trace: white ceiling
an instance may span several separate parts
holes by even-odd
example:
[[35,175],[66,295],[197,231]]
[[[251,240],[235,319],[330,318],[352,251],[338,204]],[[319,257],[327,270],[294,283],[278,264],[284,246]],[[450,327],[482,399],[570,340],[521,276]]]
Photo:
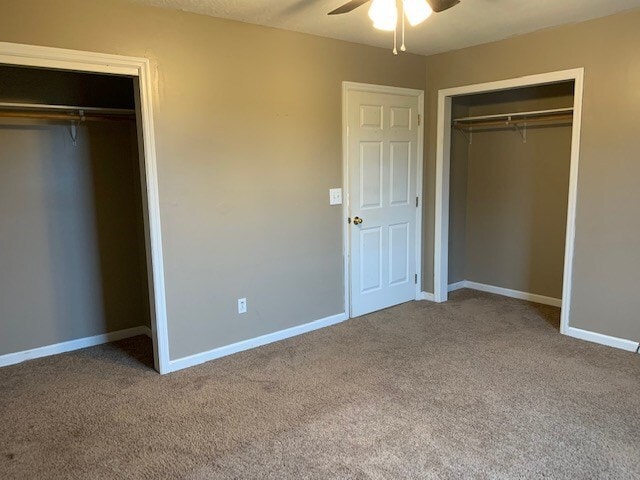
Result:
[[[408,30],[407,39],[408,51],[426,55],[484,43],[563,24],[578,22],[640,7],[640,0],[462,0],[460,4],[447,11],[435,14],[423,24]],[[133,0],[138,3],[193,12],[250,23],[274,27],[382,47],[390,47],[393,34],[374,30],[367,16],[368,5],[363,6],[351,13],[330,17],[325,14],[348,0]]]

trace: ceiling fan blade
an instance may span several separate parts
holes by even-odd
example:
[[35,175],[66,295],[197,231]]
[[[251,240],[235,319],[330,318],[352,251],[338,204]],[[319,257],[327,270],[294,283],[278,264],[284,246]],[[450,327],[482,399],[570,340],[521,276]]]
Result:
[[371,0],[352,0],[332,11],[327,14],[330,15],[336,15],[341,14],[348,13],[352,11],[370,1]]
[[431,7],[434,12],[438,13],[448,9],[460,3],[460,0],[427,0]]

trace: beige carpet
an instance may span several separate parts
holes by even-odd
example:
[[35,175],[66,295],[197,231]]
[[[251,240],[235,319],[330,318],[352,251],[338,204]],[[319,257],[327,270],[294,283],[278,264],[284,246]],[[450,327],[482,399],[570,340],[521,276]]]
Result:
[[163,377],[150,370],[151,356],[149,341],[142,337],[0,369],[0,478],[5,479],[327,479],[338,478],[365,479],[492,478],[640,479],[640,356],[564,337],[557,332],[558,309],[470,291],[459,291],[448,304],[412,303]]

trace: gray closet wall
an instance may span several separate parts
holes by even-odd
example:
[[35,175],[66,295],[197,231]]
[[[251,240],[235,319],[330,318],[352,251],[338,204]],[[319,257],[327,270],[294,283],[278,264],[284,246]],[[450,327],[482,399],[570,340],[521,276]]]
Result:
[[[149,325],[149,310],[137,138],[135,122],[96,122],[79,124],[76,147],[72,144],[69,122],[0,118],[0,355],[143,325]],[[133,109],[133,80],[126,78],[0,66],[0,102],[61,104]]]
[[[529,127],[526,133],[526,144],[514,129],[498,128],[472,132],[472,142],[456,129],[452,132],[449,259],[449,284],[465,280],[561,299],[566,225],[572,128],[570,124]],[[518,89],[502,92],[471,95],[454,99],[453,117],[486,115],[570,107],[573,103],[573,83],[568,83]]]

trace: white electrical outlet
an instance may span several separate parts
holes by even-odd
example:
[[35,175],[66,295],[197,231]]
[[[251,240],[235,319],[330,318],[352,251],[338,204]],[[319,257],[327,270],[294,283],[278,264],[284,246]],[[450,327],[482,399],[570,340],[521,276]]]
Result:
[[247,302],[246,298],[240,298],[242,299],[238,299],[238,313],[241,314],[246,313],[247,311]]
[[335,189],[330,189],[330,205],[338,205],[342,204],[342,189],[340,188],[333,188]]

